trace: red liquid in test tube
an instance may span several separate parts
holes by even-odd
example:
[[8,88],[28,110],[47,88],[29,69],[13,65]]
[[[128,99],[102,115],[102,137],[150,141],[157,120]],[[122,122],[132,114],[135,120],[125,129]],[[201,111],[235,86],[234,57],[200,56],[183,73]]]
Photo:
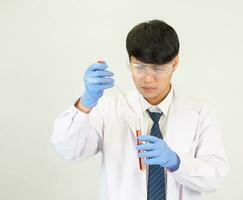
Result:
[[[144,171],[145,169],[144,158],[139,157],[139,166],[141,171]],[[142,136],[142,134],[141,130],[136,130],[136,135],[138,138],[141,134]],[[143,144],[143,142],[141,142],[141,141],[137,139],[137,145]],[[142,153],[143,151],[142,150],[138,150],[138,153]]]

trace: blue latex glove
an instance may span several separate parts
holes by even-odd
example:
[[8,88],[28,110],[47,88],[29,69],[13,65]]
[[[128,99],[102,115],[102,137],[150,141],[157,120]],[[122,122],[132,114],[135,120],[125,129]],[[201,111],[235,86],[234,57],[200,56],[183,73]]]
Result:
[[90,65],[85,72],[84,76],[85,90],[83,95],[81,96],[80,101],[83,106],[90,108],[92,108],[97,105],[97,103],[99,99],[103,94],[104,90],[105,89],[113,87],[114,79],[110,78],[113,74],[113,73],[105,69],[108,67],[107,64],[103,63],[95,63],[91,65]]
[[143,150],[145,152],[139,153],[138,152],[138,157],[142,157],[145,158],[144,163],[148,165],[159,165],[168,169],[171,171],[174,171],[178,169],[180,164],[180,160],[176,153],[169,148],[165,142],[161,139],[157,137],[148,135],[142,135],[138,137],[138,140],[142,141],[149,142],[144,144],[138,145],[135,147],[139,150]]

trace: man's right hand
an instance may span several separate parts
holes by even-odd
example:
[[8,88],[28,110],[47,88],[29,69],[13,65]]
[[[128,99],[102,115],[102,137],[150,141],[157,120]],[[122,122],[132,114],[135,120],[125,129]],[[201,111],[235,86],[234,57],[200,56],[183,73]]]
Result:
[[97,105],[97,103],[99,99],[103,94],[104,90],[105,89],[113,87],[114,83],[114,79],[110,78],[113,74],[113,73],[105,69],[109,67],[107,65],[104,61],[103,63],[95,63],[89,66],[85,72],[84,79],[85,87],[85,91],[83,95],[82,95],[80,99],[80,103],[84,106],[88,108],[92,108]]

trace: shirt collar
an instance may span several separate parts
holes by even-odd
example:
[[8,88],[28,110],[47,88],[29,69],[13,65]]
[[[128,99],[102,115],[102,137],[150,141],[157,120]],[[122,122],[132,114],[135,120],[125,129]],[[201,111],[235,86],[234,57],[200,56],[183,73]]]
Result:
[[172,84],[169,92],[163,101],[162,100],[159,104],[155,105],[151,105],[138,91],[139,95],[139,97],[141,104],[143,112],[146,112],[147,108],[150,112],[159,112],[161,113],[162,111],[165,116],[168,114],[168,111],[173,98],[173,89]]

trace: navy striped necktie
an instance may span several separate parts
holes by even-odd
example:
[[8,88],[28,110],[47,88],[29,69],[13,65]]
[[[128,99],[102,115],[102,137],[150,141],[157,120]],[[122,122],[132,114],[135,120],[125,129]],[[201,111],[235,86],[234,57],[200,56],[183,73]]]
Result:
[[[164,168],[159,165],[149,165],[148,181],[147,196],[147,200],[166,200],[165,178],[164,169]],[[151,129],[150,135],[163,139],[159,126],[159,120],[162,114],[163,113],[154,112],[150,112],[148,109],[147,111],[149,115],[153,121],[153,125]]]

